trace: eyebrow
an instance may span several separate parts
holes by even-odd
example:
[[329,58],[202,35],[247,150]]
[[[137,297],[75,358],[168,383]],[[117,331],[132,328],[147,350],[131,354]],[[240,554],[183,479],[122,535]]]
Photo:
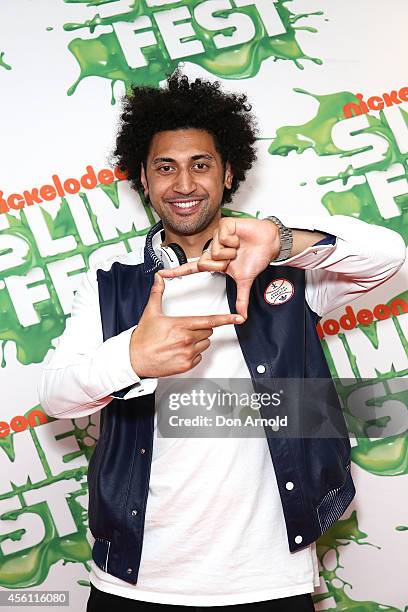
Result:
[[[195,161],[199,160],[200,159],[205,159],[211,161],[214,159],[212,155],[208,154],[199,154],[191,156],[190,160]],[[152,161],[152,165],[155,165],[159,163],[166,162],[173,163],[171,162],[176,162],[176,160],[172,158],[166,157],[157,157]]]

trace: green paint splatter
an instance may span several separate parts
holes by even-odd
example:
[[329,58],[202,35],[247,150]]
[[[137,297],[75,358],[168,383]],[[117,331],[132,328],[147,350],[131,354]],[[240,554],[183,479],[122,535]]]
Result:
[[[333,126],[344,119],[343,107],[350,102],[359,103],[358,99],[350,92],[341,92],[325,95],[316,95],[301,89],[294,88],[295,92],[313,97],[318,103],[316,115],[309,121],[301,125],[279,127],[268,150],[271,155],[287,156],[292,150],[299,154],[311,148],[318,156],[337,156],[341,158],[351,158],[355,155],[369,149],[370,147],[360,148],[350,151],[342,151],[336,147],[331,136]],[[344,214],[356,217],[370,223],[384,226],[399,232],[408,244],[408,193],[395,198],[401,210],[401,215],[385,220],[381,215],[368,183],[365,182],[342,192],[329,191],[322,198],[322,203],[331,214]],[[317,184],[323,185],[340,180],[345,187],[351,177],[365,177],[368,172],[386,170],[396,163],[402,164],[405,170],[402,176],[408,177],[407,166],[408,154],[403,155],[399,150],[394,136],[388,125],[384,112],[380,111],[378,118],[369,114],[365,115],[369,125],[360,132],[375,134],[383,138],[387,145],[387,150],[382,160],[359,168],[354,168],[352,161],[335,176],[321,176],[316,179]],[[408,127],[408,114],[402,111],[405,120]]]
[[300,154],[309,149],[313,150],[319,155],[341,155],[342,151],[336,147],[331,138],[331,132],[334,125],[339,121],[344,119],[343,110],[343,106],[348,103],[357,101],[354,94],[347,92],[320,96],[312,94],[302,89],[294,88],[295,92],[313,97],[318,103],[318,108],[316,116],[312,119],[304,124],[293,126],[285,126],[277,129],[276,136],[273,140],[268,150],[271,155],[287,156],[291,151],[295,151]]
[[[356,439],[357,445],[352,448],[352,460],[363,469],[378,476],[398,476],[408,473],[408,441],[407,432],[373,440],[369,438],[369,428],[374,425],[385,428],[391,419],[391,415],[383,416],[374,422],[357,418],[349,409],[349,400],[353,393],[383,381],[383,391],[381,396],[370,400],[367,405],[381,407],[386,402],[392,400],[400,402],[408,407],[408,391],[392,392],[387,381],[396,377],[408,376],[408,370],[396,373],[392,371],[387,374],[379,374],[375,380],[362,380],[358,372],[355,356],[351,353],[344,334],[338,334],[343,343],[350,363],[356,377],[354,384],[342,384],[341,380],[335,378],[336,389],[342,405],[349,431]],[[378,323],[377,321],[368,326],[357,325],[375,345],[377,341],[376,327]],[[335,367],[327,343],[323,340],[322,346],[331,371],[335,377]],[[392,317],[401,342],[408,354],[407,340],[398,324],[398,317]],[[396,299],[408,300],[408,292],[405,292],[389,300],[388,305]],[[372,392],[367,395],[372,398]]]
[[[10,227],[0,231],[0,235],[8,235],[17,236],[26,242],[29,248],[24,264],[0,272],[0,341],[2,345],[2,368],[6,365],[4,350],[5,344],[10,341],[16,344],[18,362],[23,364],[41,363],[50,348],[53,348],[52,341],[61,335],[65,328],[66,316],[63,312],[47,269],[47,264],[59,260],[63,260],[70,255],[82,255],[87,269],[89,268],[89,258],[94,251],[105,245],[120,243],[134,237],[147,234],[149,227],[123,234],[114,239],[103,241],[98,229],[99,242],[89,246],[83,244],[66,200],[62,197],[59,211],[54,221],[47,213],[43,211],[51,237],[55,239],[70,235],[74,236],[77,245],[74,251],[48,257],[42,257],[37,246],[35,237],[32,233],[23,210],[21,210],[19,219],[11,215],[6,215]],[[19,321],[7,288],[1,281],[13,275],[26,275],[33,267],[39,267],[44,271],[46,284],[51,298],[38,303],[34,306],[40,321],[34,325],[26,327],[22,326]],[[105,186],[100,186],[115,205],[119,205],[117,190],[117,181],[111,185]],[[79,194],[90,211],[86,193]],[[154,220],[150,208],[146,219],[152,224]],[[95,221],[94,214],[91,219]]]
[[[114,84],[120,80],[128,91],[132,84],[157,85],[176,69],[180,60],[171,58],[153,16],[157,12],[169,10],[173,5],[180,6],[180,1],[153,8],[146,5],[145,0],[135,0],[131,3],[129,12],[103,17],[99,13],[82,23],[66,23],[63,28],[69,32],[87,28],[91,34],[101,26],[112,26],[112,32],[104,33],[93,39],[75,38],[69,43],[68,48],[78,62],[81,74],[68,91],[68,95],[72,95],[81,81],[88,77],[97,76],[111,81],[112,95],[111,102],[115,103],[113,92]],[[194,18],[194,10],[203,0],[191,0],[187,3],[192,16],[191,22],[197,36],[204,46],[206,52],[182,58],[204,68],[216,76],[226,79],[243,79],[253,77],[259,72],[262,62],[269,58],[293,61],[298,68],[303,69],[302,60],[308,60],[318,64],[322,63],[320,59],[305,55],[296,39],[296,31],[306,29],[311,32],[317,32],[314,28],[296,25],[297,21],[313,15],[323,15],[322,11],[295,15],[285,5],[293,0],[278,0],[274,5],[286,29],[285,34],[269,37],[258,12],[253,5],[234,9],[235,11],[249,15],[255,27],[255,35],[251,41],[225,49],[217,49],[214,43],[214,37],[218,32],[208,30],[199,25]],[[157,44],[146,47],[142,50],[147,65],[135,68],[129,66],[115,31],[115,24],[122,22],[131,23],[141,16],[150,17],[151,28],[155,35]],[[98,5],[103,2],[88,3],[88,0],[78,0],[77,4]],[[217,11],[217,16],[226,17],[231,11]],[[232,28],[228,28],[223,34],[232,34]]]
[[[33,484],[29,482],[25,485],[14,487],[10,493],[0,495],[0,500],[18,495],[22,507],[14,511],[10,511],[0,516],[0,520],[15,520],[21,514],[28,511],[39,515],[44,524],[45,534],[42,542],[30,548],[7,555],[3,555],[0,549],[0,586],[10,589],[32,587],[43,583],[53,565],[62,560],[64,564],[70,562],[83,564],[87,571],[91,571],[88,562],[91,558],[91,550],[87,538],[87,512],[78,499],[87,495],[87,484],[84,480],[87,472],[87,466],[70,470],[68,462],[67,470],[57,476],[51,475],[46,458],[33,428],[30,433],[47,477],[41,482]],[[46,503],[42,502],[29,507],[25,504],[23,494],[27,491],[40,488],[62,480],[75,479],[78,483],[79,489],[67,495],[67,501],[74,521],[78,531],[61,538],[58,534]],[[95,443],[93,432],[95,428],[94,415],[88,418],[88,424],[81,428],[73,421],[74,434],[81,450],[89,462]],[[0,452],[6,452],[10,460],[14,459],[13,439],[16,433],[12,433],[6,438],[0,439]],[[7,539],[20,540],[23,534],[22,529],[0,536],[0,542]],[[93,439],[93,445],[84,444],[84,439]],[[89,586],[87,581],[78,581],[80,585]],[[41,409],[40,405],[32,409]],[[30,409],[24,416],[29,415]],[[55,420],[48,417],[48,421]]]
[[[358,372],[355,357],[350,351],[344,334],[339,334],[339,338],[342,340],[347,352],[348,358],[353,368],[356,379],[354,384],[342,384],[341,380],[335,378],[336,389],[342,405],[349,431],[356,439],[357,445],[352,448],[352,460],[363,469],[378,476],[396,476],[408,474],[408,440],[407,431],[397,435],[385,437],[375,436],[379,438],[372,441],[369,437],[369,428],[374,425],[385,428],[391,419],[393,414],[382,416],[374,422],[357,418],[349,409],[349,400],[353,393],[377,384],[380,380],[383,384],[382,396],[369,400],[366,405],[381,407],[388,401],[397,401],[408,408],[408,390],[393,392],[390,387],[388,381],[397,377],[404,377],[408,375],[408,369],[397,373],[393,371],[386,374],[379,374],[375,380],[362,380]],[[378,345],[377,330],[378,321],[374,321],[370,326],[357,325],[367,336],[374,346]],[[393,315],[392,319],[396,327],[401,343],[408,354],[408,343],[398,323],[398,317]],[[322,341],[322,345],[331,371],[335,376],[335,368],[326,342]],[[390,299],[387,304],[390,305],[394,300],[401,299],[408,303],[408,290]],[[372,398],[372,392],[367,395]]]
[[[356,511],[353,511],[349,518],[337,521],[330,529],[321,536],[317,542],[317,554],[322,568],[321,573],[327,588],[327,592],[313,596],[314,603],[316,604],[322,601],[333,598],[336,605],[334,608],[327,608],[326,610],[333,612],[347,611],[352,610],[356,612],[379,612],[383,610],[387,610],[391,612],[402,612],[396,608],[371,601],[357,601],[351,598],[345,591],[346,586],[352,588],[350,584],[340,578],[337,572],[342,566],[340,562],[340,551],[341,547],[350,545],[352,543],[359,545],[368,545],[379,549],[381,548],[366,541],[367,535],[359,529]],[[328,559],[335,553],[336,565],[334,569],[330,569],[327,559]]]
[[5,347],[7,342],[2,340],[1,345],[2,358],[1,360],[0,367],[2,368],[6,367],[6,363],[4,351],[5,351]]
[[231,209],[226,208],[222,208],[221,210],[223,215],[225,216],[237,218],[254,218],[252,217],[257,218],[258,214],[258,212],[255,216],[255,217],[251,214],[243,211],[238,211]]
[[[90,568],[87,562],[91,557],[91,552],[89,544],[86,538],[86,511],[80,504],[77,497],[86,495],[87,491],[86,485],[82,483],[79,491],[68,495],[67,498],[71,513],[78,527],[78,532],[61,538],[56,531],[52,518],[45,503],[37,504],[30,507],[29,511],[39,515],[44,523],[45,533],[44,539],[40,544],[7,556],[0,555],[0,585],[6,588],[24,588],[40,585],[47,577],[51,566],[61,560],[65,562],[81,562],[89,572]],[[28,509],[23,509],[6,513],[1,517],[7,520],[14,520]],[[10,536],[0,536],[0,542]]]
[[12,68],[10,65],[5,62],[3,58],[5,54],[5,52],[0,52],[0,67],[2,67],[6,69],[7,70],[11,70]]
[[47,26],[49,27],[46,27],[46,31],[52,31],[55,29],[51,26]]

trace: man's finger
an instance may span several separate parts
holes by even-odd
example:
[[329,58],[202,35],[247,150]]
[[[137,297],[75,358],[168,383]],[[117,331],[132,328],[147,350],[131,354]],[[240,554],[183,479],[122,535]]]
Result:
[[197,267],[199,272],[207,271],[216,272],[224,272],[228,266],[230,262],[229,258],[228,260],[223,259],[219,261],[214,260],[210,258],[202,257],[197,263]]
[[237,256],[237,249],[234,248],[222,247],[217,251],[211,253],[212,258],[217,261],[223,261],[227,260],[229,261],[235,259]]
[[237,290],[236,307],[237,313],[241,314],[246,320],[249,300],[250,290],[254,279],[245,279],[237,282]]
[[225,235],[220,232],[219,235],[219,241],[222,246],[234,248],[236,249],[239,248],[240,241],[238,235],[236,234],[229,234]]
[[163,278],[171,278],[180,277],[185,275],[192,274],[199,272],[197,265],[197,261],[189,262],[181,265],[175,268],[159,270],[158,274]]
[[149,299],[146,307],[149,311],[158,313],[162,314],[162,297],[165,287],[164,279],[157,273],[155,273],[154,278],[154,282],[151,289]]
[[205,350],[208,349],[210,345],[210,341],[208,339],[204,339],[204,340],[194,344],[194,349],[198,355],[199,354],[201,353]]
[[188,317],[177,317],[180,319],[184,319],[183,323],[187,328],[191,330],[204,329],[212,329],[220,326],[234,324],[239,324],[243,323],[245,319],[241,315],[229,314],[223,315],[196,316]]
[[[235,259],[237,254],[235,248],[229,248],[225,245],[220,243],[218,230],[214,232],[213,240],[211,244],[210,254],[212,259],[217,261],[224,260],[228,260]],[[199,266],[200,269],[200,263]]]
[[220,242],[223,244],[227,236],[236,235],[236,220],[232,218],[222,218],[219,224],[218,231],[218,237]]
[[213,334],[213,330],[211,329],[199,329],[190,332],[192,341],[194,343],[196,343],[208,338]]

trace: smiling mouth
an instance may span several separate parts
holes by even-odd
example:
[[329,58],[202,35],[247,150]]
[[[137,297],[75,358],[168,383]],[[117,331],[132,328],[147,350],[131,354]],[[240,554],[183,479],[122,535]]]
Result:
[[168,204],[169,204],[180,210],[186,210],[186,211],[194,208],[204,201],[205,198],[201,198],[199,199],[181,200],[169,201]]

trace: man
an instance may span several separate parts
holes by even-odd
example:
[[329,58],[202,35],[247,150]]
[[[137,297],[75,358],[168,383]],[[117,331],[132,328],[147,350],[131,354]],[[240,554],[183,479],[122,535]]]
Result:
[[174,74],[163,89],[136,87],[126,99],[114,157],[136,189],[141,188],[161,220],[133,252],[116,257],[88,273],[75,298],[71,317],[57,349],[45,369],[40,386],[41,404],[51,416],[71,419],[104,410],[104,427],[88,468],[90,526],[94,539],[89,612],[118,608],[123,610],[233,607],[299,612],[313,609],[311,594],[319,581],[314,541],[340,517],[354,497],[348,439],[304,439],[267,436],[252,438],[170,438],[157,435],[157,415],[166,409],[165,396],[173,379],[249,379],[256,391],[269,379],[309,379],[330,377],[315,327],[320,316],[389,279],[401,266],[406,253],[402,239],[391,231],[342,216],[285,220],[221,217],[221,204],[229,202],[254,161],[255,126],[246,97],[224,93],[213,84]]

